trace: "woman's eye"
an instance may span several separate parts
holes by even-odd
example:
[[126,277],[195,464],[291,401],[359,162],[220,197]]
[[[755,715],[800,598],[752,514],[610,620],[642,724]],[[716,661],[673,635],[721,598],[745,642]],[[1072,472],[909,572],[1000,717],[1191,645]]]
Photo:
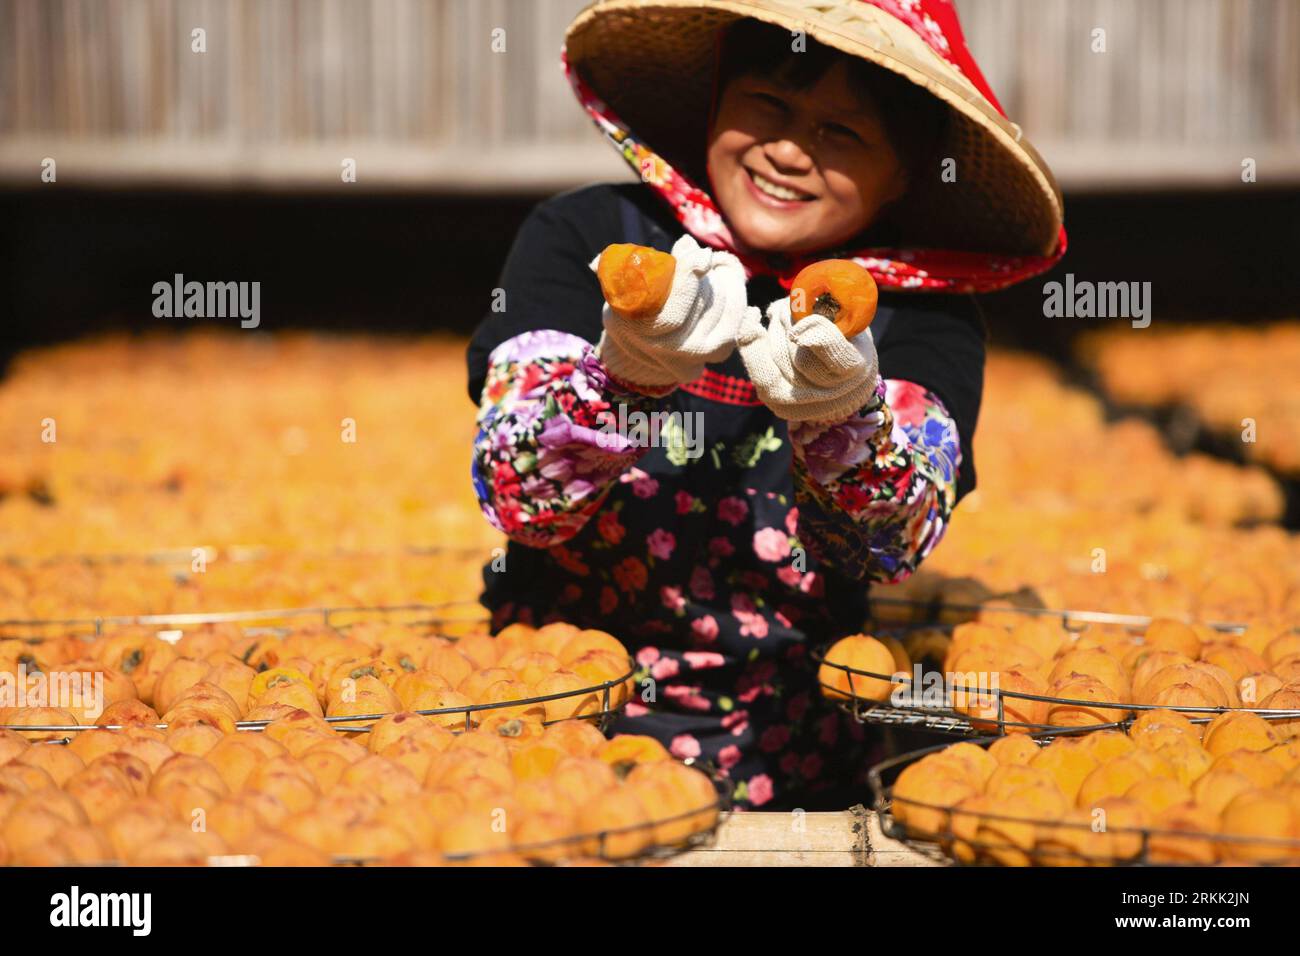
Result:
[[777,109],[783,109],[785,104],[782,100],[775,96],[765,93],[755,93],[751,95],[758,103],[766,107]]
[[826,133],[838,139],[862,142],[862,138],[852,129],[846,126],[839,124],[832,123],[824,125],[823,129]]

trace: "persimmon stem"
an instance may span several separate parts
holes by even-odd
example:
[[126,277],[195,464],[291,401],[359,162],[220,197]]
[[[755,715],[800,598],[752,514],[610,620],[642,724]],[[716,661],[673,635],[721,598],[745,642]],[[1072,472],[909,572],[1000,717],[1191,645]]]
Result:
[[827,291],[818,296],[814,303],[812,311],[834,322],[837,317],[841,307],[837,300]]

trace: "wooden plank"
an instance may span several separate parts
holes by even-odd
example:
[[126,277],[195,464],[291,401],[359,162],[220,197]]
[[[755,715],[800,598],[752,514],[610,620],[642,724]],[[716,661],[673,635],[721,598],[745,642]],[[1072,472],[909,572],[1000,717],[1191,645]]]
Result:
[[668,865],[686,867],[742,866],[896,867],[935,866],[937,862],[883,835],[875,813],[859,807],[848,811],[813,813],[782,813],[752,812],[731,814],[721,825],[711,845],[690,851],[669,861]]
[[[0,4],[0,44],[0,89],[10,94],[0,114],[0,126],[19,136],[45,130],[95,138],[132,135],[140,129],[138,111],[114,108],[129,92],[133,103],[145,94],[148,126],[170,139],[190,140],[226,125],[236,99],[245,95],[255,107],[236,115],[242,134],[267,147],[305,137],[353,136],[423,142],[441,125],[466,149],[483,149],[506,140],[554,143],[590,133],[560,75],[557,56],[563,29],[587,0],[309,0],[272,5],[250,0],[113,0],[112,7],[82,0],[3,0]],[[971,46],[1008,110],[1035,140],[1056,139],[1122,154],[1125,143],[1136,138],[1169,149],[1196,150],[1248,140],[1294,150],[1300,130],[1300,99],[1293,95],[1300,61],[1294,54],[1300,20],[1293,0],[958,0]],[[209,53],[190,54],[188,30],[197,24],[209,28]],[[509,55],[492,53],[487,45],[494,26],[509,26]],[[1089,50],[1091,27],[1107,27],[1109,53],[1096,55]]]
[[[317,188],[338,181],[338,155],[369,154],[358,188],[564,189],[606,174],[591,156],[605,147],[568,90],[557,63],[563,29],[588,0],[301,0],[272,4],[251,0],[113,0],[108,7],[89,0],[0,0],[0,145],[23,144],[15,165],[0,157],[0,179],[30,180],[32,141],[51,143],[35,158],[67,152],[88,177],[110,182]],[[957,0],[972,48],[1007,108],[1070,190],[1239,185],[1240,158],[1252,155],[1270,184],[1300,181],[1300,56],[1300,3],[1284,0]],[[190,53],[189,29],[208,28],[208,53]],[[508,27],[508,53],[491,52],[491,29]],[[1090,52],[1092,27],[1107,28],[1108,53]]]
[[880,867],[936,867],[946,865],[943,861],[935,859],[885,835],[881,829],[878,815],[871,811],[868,818],[869,836],[872,849],[872,865]]

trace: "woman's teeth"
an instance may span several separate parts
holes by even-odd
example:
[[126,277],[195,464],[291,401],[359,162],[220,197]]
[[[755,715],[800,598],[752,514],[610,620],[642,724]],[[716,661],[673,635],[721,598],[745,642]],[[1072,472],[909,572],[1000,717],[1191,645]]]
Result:
[[776,184],[766,179],[756,172],[749,170],[751,178],[760,191],[775,198],[788,201],[806,201],[812,198],[806,195]]

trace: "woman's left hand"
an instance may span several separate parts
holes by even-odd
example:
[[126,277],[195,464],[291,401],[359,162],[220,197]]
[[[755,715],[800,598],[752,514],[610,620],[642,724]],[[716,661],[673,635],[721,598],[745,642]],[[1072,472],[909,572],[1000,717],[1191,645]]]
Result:
[[758,308],[747,306],[736,342],[759,398],[778,416],[789,421],[840,422],[865,406],[875,393],[879,378],[876,349],[869,328],[849,341],[831,320],[815,313],[796,323],[792,321],[789,298],[784,296],[767,306],[768,327],[764,328]]

